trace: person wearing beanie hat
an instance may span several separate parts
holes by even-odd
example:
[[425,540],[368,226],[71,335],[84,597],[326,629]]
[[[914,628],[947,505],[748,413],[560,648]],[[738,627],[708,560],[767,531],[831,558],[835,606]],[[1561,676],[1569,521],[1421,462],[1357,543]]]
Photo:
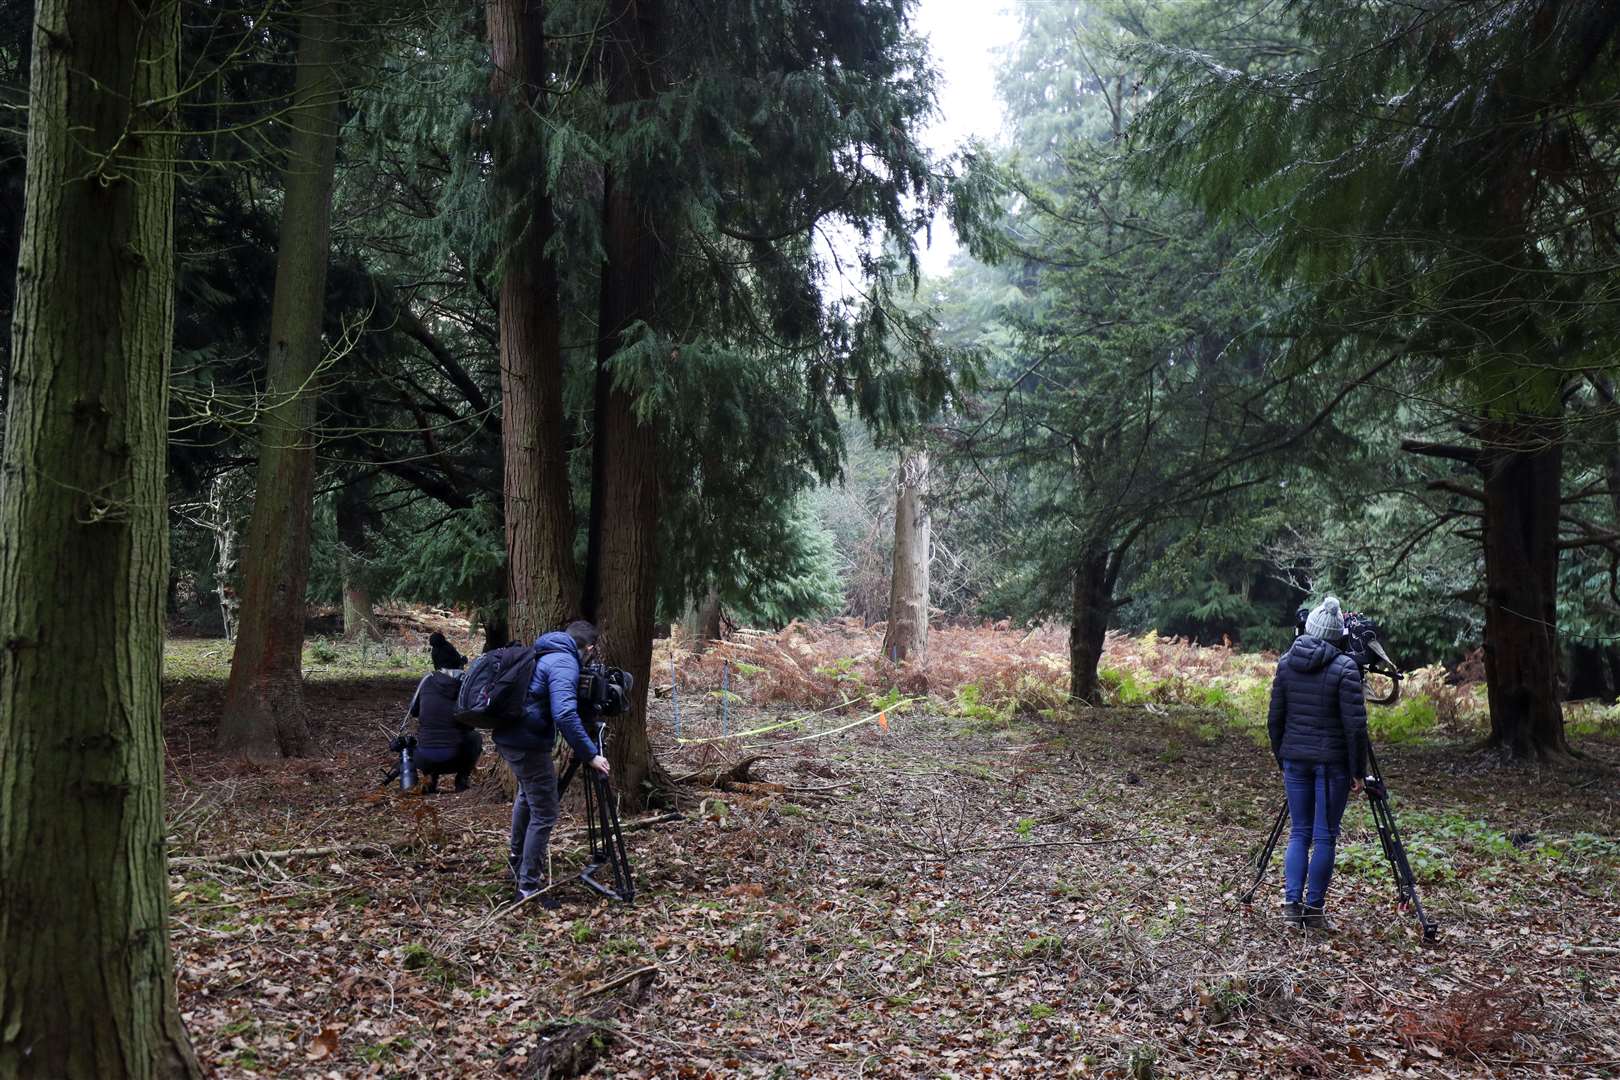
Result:
[[1350,794],[1361,790],[1367,756],[1367,718],[1359,667],[1337,645],[1344,640],[1345,626],[1340,600],[1330,595],[1308,613],[1303,632],[1279,660],[1271,691],[1268,726],[1271,749],[1282,771],[1291,824],[1284,864],[1284,918],[1291,927],[1330,930],[1324,912],[1325,898],[1331,880],[1341,819]]
[[1306,622],[1305,633],[1332,643],[1338,643],[1344,636],[1345,628],[1342,612],[1341,603],[1337,597],[1329,595],[1317,606],[1309,612]]
[[456,705],[467,660],[441,633],[435,631],[429,637],[429,651],[435,670],[423,678],[410,705],[410,714],[419,718],[416,759],[418,770],[429,778],[425,792],[437,793],[439,776],[445,773],[455,773],[455,791],[464,791],[469,787],[471,774],[482,754],[482,737],[478,731],[455,720]]

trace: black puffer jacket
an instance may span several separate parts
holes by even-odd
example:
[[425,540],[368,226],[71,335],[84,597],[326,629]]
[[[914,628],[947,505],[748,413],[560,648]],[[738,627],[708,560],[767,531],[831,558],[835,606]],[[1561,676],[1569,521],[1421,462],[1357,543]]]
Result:
[[1277,760],[1290,759],[1309,762],[1344,763],[1352,777],[1366,776],[1367,719],[1360,672],[1351,658],[1321,638],[1305,635],[1296,638],[1291,649],[1280,659],[1272,688],[1268,724],[1271,745]]
[[424,752],[438,754],[458,752],[465,743],[475,743],[481,748],[481,737],[476,730],[456,722],[454,718],[461,681],[455,676],[436,671],[423,678],[410,710],[411,715],[420,717],[418,732],[418,748]]

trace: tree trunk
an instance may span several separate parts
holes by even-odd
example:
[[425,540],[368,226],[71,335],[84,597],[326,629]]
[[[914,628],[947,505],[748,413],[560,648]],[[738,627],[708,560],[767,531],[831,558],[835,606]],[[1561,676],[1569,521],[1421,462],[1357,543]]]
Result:
[[[615,726],[607,754],[615,773],[625,813],[644,809],[650,789],[667,783],[653,759],[646,727],[646,703],[649,684],[656,598],[659,495],[658,436],[655,426],[635,416],[633,391],[608,387],[599,390],[594,449],[602,464],[592,501],[608,510],[597,522],[594,587],[587,592],[588,616],[599,624],[604,659],[631,672],[634,678],[633,708]],[[636,211],[633,203],[609,190],[609,264],[603,273],[601,327],[624,327],[640,315],[628,316],[621,303],[651,298],[648,272],[656,262],[656,241],[641,221],[618,216]],[[599,387],[611,380],[605,361],[621,338],[617,332],[603,342]]]
[[230,497],[229,473],[220,473],[210,483],[206,519],[214,541],[216,591],[219,601],[223,638],[234,641],[240,603],[234,579],[239,558],[239,537]]
[[313,426],[317,397],[314,382],[323,353],[322,328],[329,249],[329,226],[341,92],[338,6],[310,0],[301,8],[295,88],[287,114],[288,146],[268,359],[268,402],[261,418],[257,483],[243,561],[243,587],[239,626],[218,740],[219,749],[260,761],[305,754],[309,739],[303,703],[301,667],[314,476]]
[[564,625],[579,613],[579,580],[573,552],[574,523],[564,442],[563,373],[559,279],[551,246],[556,228],[546,180],[544,4],[537,0],[490,0],[486,12],[494,70],[491,88],[497,104],[494,151],[501,220],[509,242],[499,294],[500,358],[503,418],[504,488],[510,630],[525,641]]
[[[602,232],[605,260],[601,276],[592,495],[584,611],[600,625],[605,660],[632,672],[635,682],[631,712],[617,723],[607,752],[626,812],[639,811],[668,780],[654,760],[645,725],[655,615],[659,497],[658,431],[653,420],[636,416],[634,386],[615,386],[610,361],[628,344],[627,331],[637,323],[657,327],[658,292],[668,259],[637,192],[652,189],[652,176],[629,176],[615,163],[605,170]],[[619,106],[654,98],[661,14],[655,0],[614,0],[602,53],[609,80],[608,103]]]
[[363,470],[345,474],[336,504],[336,525],[342,581],[343,637],[350,640],[365,637],[380,641],[383,635],[374,614],[366,576],[369,535],[372,474]]
[[702,654],[708,644],[722,638],[721,620],[722,616],[722,606],[718,588],[711,586],[694,612],[692,640],[694,653]]
[[29,91],[25,212],[18,271],[5,451],[0,474],[0,967],[0,1075],[9,1078],[167,1078],[200,1076],[178,1013],[168,927],[160,678],[168,532],[165,493],[168,371],[173,321],[173,166],[179,20],[175,0],[38,0]]
[[1591,699],[1614,700],[1614,687],[1610,680],[1604,652],[1601,646],[1573,642],[1568,646],[1567,669],[1567,685],[1562,696],[1565,701],[1575,701]]
[[931,539],[930,514],[927,504],[929,463],[926,451],[916,450],[903,455],[896,488],[896,510],[892,575],[887,628],[883,645],[884,655],[894,662],[909,660],[921,661],[926,655],[928,636],[930,549]]
[[1073,580],[1069,649],[1071,664],[1071,698],[1088,705],[1100,705],[1098,671],[1113,607],[1112,588],[1113,580],[1108,552],[1090,548],[1076,567]]
[[1491,722],[1490,745],[1500,747],[1517,759],[1542,759],[1567,752],[1559,695],[1556,600],[1561,502],[1562,429],[1556,421],[1489,424],[1481,434],[1485,446],[1483,535],[1486,583],[1485,662]]

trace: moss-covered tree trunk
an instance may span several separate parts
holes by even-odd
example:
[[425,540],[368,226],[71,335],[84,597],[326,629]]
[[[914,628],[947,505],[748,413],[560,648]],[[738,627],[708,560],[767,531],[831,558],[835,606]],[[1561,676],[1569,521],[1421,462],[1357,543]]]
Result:
[[1485,662],[1491,723],[1490,744],[1504,749],[1516,759],[1535,760],[1567,753],[1558,681],[1559,654],[1556,609],[1561,501],[1562,431],[1557,423],[1502,423],[1486,425],[1481,466],[1484,476],[1483,541],[1486,579]]
[[[589,555],[583,607],[600,626],[605,660],[630,671],[635,679],[632,711],[616,725],[607,751],[626,812],[643,808],[650,794],[668,783],[654,760],[645,724],[656,598],[658,521],[660,498],[657,421],[636,415],[634,387],[616,386],[609,361],[628,344],[627,332],[637,323],[658,327],[659,290],[668,260],[643,197],[655,189],[654,177],[632,173],[622,164],[606,170],[602,233],[605,256],[600,282],[599,331]],[[615,0],[609,13],[604,53],[609,103],[620,107],[654,98],[663,12],[653,0]]]
[[0,504],[0,1077],[51,1080],[193,1077],[200,1074],[180,1023],[167,925],[160,680],[166,552],[166,394],[173,316],[173,136],[179,25],[175,0],[38,0],[30,85],[25,223],[21,243]]
[[321,338],[329,248],[329,225],[341,96],[341,4],[306,0],[299,13],[297,67],[293,97],[286,114],[287,156],[283,174],[283,202],[268,355],[268,397],[260,421],[259,456],[254,505],[243,552],[240,619],[218,740],[221,750],[261,761],[305,754],[309,739],[303,702],[301,668],[315,463],[313,428],[317,398],[317,371],[325,349]]
[[893,661],[921,661],[926,655],[928,634],[931,527],[927,498],[929,461],[926,451],[914,450],[903,455],[896,483],[896,509],[889,612],[882,652]]
[[573,554],[574,521],[564,445],[563,372],[559,278],[551,245],[556,226],[546,181],[544,4],[539,0],[490,0],[486,9],[493,66],[492,88],[496,104],[494,151],[501,221],[510,243],[499,291],[500,370],[502,387],[504,482],[510,632],[527,641],[578,616],[579,582]]

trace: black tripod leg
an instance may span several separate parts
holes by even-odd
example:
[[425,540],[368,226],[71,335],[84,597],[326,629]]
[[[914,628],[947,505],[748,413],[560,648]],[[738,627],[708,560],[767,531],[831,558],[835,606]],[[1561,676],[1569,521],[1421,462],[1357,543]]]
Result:
[[1285,799],[1279,810],[1272,830],[1268,839],[1256,861],[1255,868],[1255,878],[1239,901],[1245,904],[1250,903],[1264,879],[1271,859],[1284,827],[1288,820],[1288,807]]
[[[583,884],[604,896],[625,902],[634,900],[634,882],[612,790],[607,779],[595,773],[587,774],[584,786],[588,841],[590,850],[589,863],[579,876]],[[612,866],[613,885],[609,886],[595,880],[593,874],[603,866]]]
[[1417,892],[1415,877],[1409,863],[1387,796],[1369,793],[1369,799],[1384,855],[1389,862],[1396,886],[1397,904],[1403,907],[1409,905],[1426,941],[1437,941],[1439,929],[1437,924],[1428,919],[1423,910]]
[[607,779],[597,776],[597,782],[603,827],[604,853],[612,865],[615,882],[620,898],[628,903],[634,899],[634,883],[627,850],[618,814],[617,803]]

